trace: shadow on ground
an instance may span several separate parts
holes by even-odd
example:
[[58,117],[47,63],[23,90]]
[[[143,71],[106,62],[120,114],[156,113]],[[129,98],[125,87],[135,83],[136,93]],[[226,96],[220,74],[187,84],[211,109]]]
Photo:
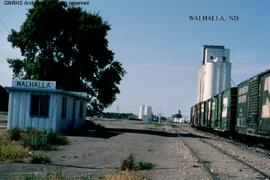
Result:
[[207,137],[196,135],[188,133],[175,133],[160,131],[151,130],[139,129],[133,129],[117,128],[106,128],[106,130],[111,132],[128,133],[145,134],[149,135],[153,135],[165,137],[179,137],[179,134],[181,137],[198,138],[207,138]]
[[97,138],[108,139],[112,137],[113,137],[123,133],[117,132],[112,132],[108,131],[105,129],[103,130],[85,130],[83,131],[70,134],[69,135],[81,137],[90,137]]
[[180,137],[178,136],[189,138],[199,138],[210,139],[207,137],[201,136],[193,134],[187,133],[175,133],[160,131],[150,130],[140,129],[136,129],[118,128],[105,128],[101,130],[87,130],[73,134],[71,135],[75,136],[90,137],[107,139],[117,135],[127,133],[142,134],[159,136],[164,137]]

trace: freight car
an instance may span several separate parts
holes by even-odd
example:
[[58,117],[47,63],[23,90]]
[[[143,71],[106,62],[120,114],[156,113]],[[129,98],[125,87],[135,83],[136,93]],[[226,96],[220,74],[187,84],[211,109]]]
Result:
[[211,131],[219,132],[222,134],[237,137],[242,137],[243,139],[247,137],[253,137],[264,139],[269,145],[270,133],[270,70],[267,70],[241,83],[236,87],[230,88],[205,101],[199,103],[191,107],[191,125],[194,127]]
[[238,85],[238,99],[237,106],[236,129],[237,133],[248,136],[259,137],[270,139],[270,80],[270,69],[257,75],[243,82]]

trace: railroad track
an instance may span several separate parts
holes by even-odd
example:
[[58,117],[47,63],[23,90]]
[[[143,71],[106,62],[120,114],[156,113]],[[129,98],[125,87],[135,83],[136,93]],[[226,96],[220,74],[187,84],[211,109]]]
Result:
[[202,164],[203,167],[210,177],[214,180],[218,180],[220,179],[218,175],[219,174],[214,173],[211,169],[207,164],[193,148],[181,137],[180,133],[177,133],[178,136],[186,147],[187,147],[193,156],[197,159],[200,164]]
[[268,147],[263,147],[255,145],[256,146],[251,145],[247,145],[246,143],[238,141],[233,139],[221,137],[212,133],[198,129],[195,130],[201,133],[206,134],[208,134],[206,135],[218,141],[220,140],[225,141],[229,143],[233,144],[237,146],[242,146],[242,147],[253,151],[257,153],[261,153],[262,155],[269,156],[270,158],[270,148]]
[[[264,179],[266,179],[270,180],[270,175],[265,172],[262,171],[252,165],[233,155],[225,151],[212,143],[205,140],[198,136],[197,139],[203,143],[208,145],[219,152],[220,153],[232,159],[233,160],[238,162],[246,167],[250,169],[254,172],[261,175]],[[202,166],[206,172],[207,172],[211,179],[216,180],[220,179],[221,177],[218,173],[214,172],[214,170],[209,166],[209,162],[207,162],[204,160],[203,159],[199,153],[197,153],[195,149],[182,137],[180,133],[176,131],[177,132],[175,132],[183,143],[189,150],[193,156],[194,157],[195,157]],[[181,132],[186,132],[189,134],[197,136],[195,134],[181,127],[177,127],[179,131],[180,128],[181,130]]]

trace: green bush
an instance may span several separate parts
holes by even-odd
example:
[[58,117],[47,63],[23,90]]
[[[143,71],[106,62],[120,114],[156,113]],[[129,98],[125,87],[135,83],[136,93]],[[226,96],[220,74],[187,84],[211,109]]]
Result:
[[32,156],[31,163],[36,164],[43,164],[50,163],[51,161],[47,155],[48,154],[46,154],[42,152],[35,152]]
[[137,164],[134,154],[130,153],[132,154],[129,154],[122,162],[120,168],[120,170],[124,171],[128,171],[145,170],[150,170],[157,166],[156,165],[150,162],[143,161],[139,161]]
[[68,140],[66,136],[62,135],[63,134],[56,132],[52,132],[54,131],[50,130],[46,132],[42,132],[34,128],[28,128],[26,132],[22,139],[25,145],[26,146],[30,147],[33,150],[50,150],[52,149],[52,145],[64,145],[68,144]]
[[47,140],[49,144],[56,145],[65,145],[69,143],[67,137],[58,132],[54,132],[51,130],[47,132],[47,138],[48,138]]
[[150,162],[140,161],[139,163],[138,161],[137,169],[140,170],[150,170],[154,168],[155,166],[156,168],[156,165]]
[[41,133],[41,131],[35,128],[31,127],[30,127],[28,128],[27,128],[26,133],[29,137],[30,136],[32,135]]
[[20,140],[21,136],[20,129],[18,128],[13,128],[8,131],[11,141],[12,140],[16,141]]
[[22,140],[25,146],[27,146],[33,150],[50,150],[52,145],[48,144],[48,140],[47,135],[39,133],[37,133],[35,134],[27,135],[23,136]]
[[122,161],[121,165],[120,170],[131,170],[129,171],[133,170],[136,170],[136,162],[135,157],[132,153],[130,154]]

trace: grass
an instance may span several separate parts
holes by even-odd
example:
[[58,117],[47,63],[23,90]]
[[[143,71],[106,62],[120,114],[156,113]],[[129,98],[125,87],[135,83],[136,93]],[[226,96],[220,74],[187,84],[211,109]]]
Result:
[[48,155],[42,152],[34,152],[32,156],[31,163],[36,164],[46,164],[51,162],[50,158],[47,156]]
[[45,132],[38,131],[38,130],[33,128],[29,128],[26,132],[22,132],[17,128],[9,129],[8,133],[4,133],[0,134],[0,161],[14,161],[12,162],[22,161],[27,158],[31,158],[31,163],[49,163],[50,160],[45,153],[37,152],[30,153],[29,149],[33,151],[40,150],[51,150],[54,145],[64,145],[69,143],[67,137],[59,133],[51,131]]
[[0,161],[21,161],[26,158],[30,156],[29,151],[30,150],[26,147],[24,147],[22,143],[17,141],[12,141],[9,136],[8,136],[5,134],[0,134]]
[[28,128],[26,132],[22,133],[19,129],[14,128],[14,129],[9,130],[9,134],[12,140],[19,140],[23,142],[23,144],[33,150],[51,150],[53,145],[65,145],[69,143],[67,137],[58,132],[54,132],[51,130],[44,132],[38,130],[34,128]]
[[63,175],[62,171],[54,171],[56,172],[51,172],[44,174],[35,174],[23,175],[12,178],[15,180],[68,180],[68,178]]
[[9,130],[9,136],[11,140],[15,140],[16,141],[20,140],[21,136],[19,128],[13,128]]
[[48,142],[48,137],[44,134],[37,133],[35,134],[28,135],[26,134],[22,136],[22,140],[25,146],[28,146],[30,149],[35,150],[48,150],[52,149],[51,143],[50,145]]
[[62,134],[58,132],[48,131],[47,134],[47,139],[48,137],[47,141],[49,144],[56,145],[65,145],[69,143],[68,139],[67,138],[67,137]]
[[132,153],[128,155],[121,163],[120,170],[124,171],[128,171],[145,170],[150,170],[157,166],[156,165],[150,162],[145,161],[141,161],[137,162],[134,153],[133,155]]
[[120,168],[120,170],[125,171],[127,170],[132,171],[136,170],[136,160],[134,154],[130,153],[132,154],[129,154],[126,158],[122,160]]
[[144,180],[148,179],[146,178],[140,173],[136,171],[120,171],[116,172],[111,172],[106,174],[103,178],[105,180]]
[[[15,180],[71,180],[71,178],[69,178],[64,175],[62,171],[52,171],[52,172],[36,174],[32,174],[19,176],[12,178]],[[80,180],[91,180],[94,178],[90,175],[86,174],[81,176],[79,177],[73,179]]]
[[150,162],[143,161],[139,161],[137,167],[138,170],[150,170],[154,168],[155,166],[156,168],[156,165]]

